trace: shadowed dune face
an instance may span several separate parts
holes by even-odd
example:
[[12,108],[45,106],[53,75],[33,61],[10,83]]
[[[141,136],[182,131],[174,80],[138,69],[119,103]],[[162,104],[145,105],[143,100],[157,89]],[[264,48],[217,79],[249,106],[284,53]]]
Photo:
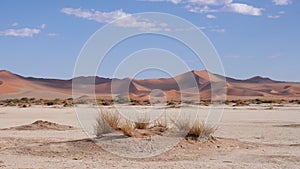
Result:
[[[133,79],[128,78],[122,79],[113,79],[97,77],[77,77],[73,79],[66,80],[23,77],[12,73],[8,71],[2,70],[0,73],[0,99],[23,97],[48,98],[50,99],[59,98],[66,98],[71,97],[72,91],[72,80],[81,85],[79,91],[83,91],[88,88],[94,90],[96,94],[100,96],[121,95],[127,94],[135,99],[149,99],[150,93],[154,90],[160,90],[167,100],[179,100],[181,95],[182,95],[191,100],[198,100],[199,96],[203,99],[210,99],[211,89],[211,84],[216,83],[224,77],[204,71],[195,71],[195,70],[170,78],[147,79],[143,80]],[[270,79],[257,76],[246,80],[240,80],[226,77],[227,85],[227,99],[245,99],[254,98],[277,99],[300,99],[300,83],[275,81]],[[190,82],[196,79],[197,86],[196,86]],[[114,93],[111,93],[112,89],[112,80],[114,87]],[[81,92],[77,95],[84,95],[87,93]],[[193,91],[200,91],[197,93],[191,91]],[[123,86],[128,86],[127,88]]]

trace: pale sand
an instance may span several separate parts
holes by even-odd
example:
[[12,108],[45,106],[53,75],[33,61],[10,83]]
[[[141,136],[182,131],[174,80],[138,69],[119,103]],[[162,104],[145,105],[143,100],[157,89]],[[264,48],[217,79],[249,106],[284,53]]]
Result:
[[[156,157],[140,159],[133,159],[120,157],[107,152],[89,140],[85,139],[87,137],[80,127],[76,114],[72,108],[57,108],[35,107],[28,108],[6,107],[0,107],[0,129],[30,124],[37,120],[45,120],[65,125],[72,125],[78,129],[65,130],[61,131],[57,130],[0,130],[0,168],[299,168],[300,162],[300,106],[290,105],[283,107],[275,107],[270,110],[268,105],[255,106],[239,107],[235,108],[231,107],[226,107],[221,124],[214,136],[218,138],[215,142],[197,143],[190,141],[182,141],[173,149]],[[170,109],[167,111],[174,111]]]

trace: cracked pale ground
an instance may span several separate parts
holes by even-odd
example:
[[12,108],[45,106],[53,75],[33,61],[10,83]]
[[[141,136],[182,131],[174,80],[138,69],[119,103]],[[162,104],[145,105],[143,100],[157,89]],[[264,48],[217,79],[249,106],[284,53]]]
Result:
[[294,105],[286,105],[282,107],[278,107],[274,106],[273,109],[269,109],[268,105],[257,105],[245,107],[226,107],[222,121],[217,131],[214,135],[217,140],[200,143],[183,140],[171,150],[155,157],[138,159],[125,158],[117,156],[105,151],[90,140],[79,127],[75,112],[72,108],[57,108],[35,107],[27,108],[5,107],[0,107],[0,129],[29,124],[37,120],[45,120],[65,125],[71,125],[77,127],[77,129],[67,130],[18,130],[12,129],[4,130],[0,130],[0,168],[112,168],[299,168],[300,164],[300,106]]

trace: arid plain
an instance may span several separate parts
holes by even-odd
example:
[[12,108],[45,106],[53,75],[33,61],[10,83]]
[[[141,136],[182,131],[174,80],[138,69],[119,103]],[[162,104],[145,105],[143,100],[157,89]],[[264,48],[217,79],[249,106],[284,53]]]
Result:
[[[269,104],[256,105],[236,107],[226,106],[221,123],[217,130],[213,135],[215,139],[204,142],[198,142],[191,140],[182,139],[175,147],[168,151],[157,156],[149,158],[124,158],[106,151],[91,141],[80,127],[76,114],[73,108],[33,106],[29,108],[5,107],[0,107],[0,167],[3,168],[118,168],[298,168],[300,163],[300,137],[299,133],[300,125],[300,106],[291,104],[282,106],[273,106],[271,110]],[[168,108],[166,112],[171,113],[177,108]],[[50,121],[54,123],[40,122],[32,123],[38,120]],[[208,107],[203,106],[203,109],[208,109]]]
[[[226,78],[227,84],[227,100],[219,126],[209,139],[200,141],[181,137],[174,137],[177,141],[174,145],[150,158],[134,158],[118,156],[122,154],[139,155],[143,149],[151,155],[157,147],[163,149],[170,144],[170,137],[155,143],[155,137],[143,137],[137,138],[121,136],[108,137],[109,139],[100,140],[101,144],[96,144],[85,132],[80,123],[74,107],[95,106],[94,102],[89,102],[90,97],[84,95],[77,100],[71,99],[72,80],[43,79],[23,77],[7,71],[0,71],[0,96],[1,100],[0,115],[0,168],[298,168],[300,164],[300,103],[299,99],[300,93],[300,83],[274,81],[268,78],[256,77],[245,80]],[[161,79],[139,80],[131,79],[130,88],[130,106],[142,111],[151,108],[150,101],[144,100],[153,87],[163,89],[167,99],[167,104],[162,107],[167,117],[172,117],[175,111],[191,112],[199,106],[201,119],[205,120],[211,106],[210,101],[205,99],[211,91],[208,71],[193,71],[173,78]],[[115,101],[122,105],[124,100],[112,100],[104,95],[108,93],[111,79],[96,78],[96,95],[104,98],[97,100],[100,108],[112,108]],[[173,84],[177,81],[187,82],[187,74],[191,75],[197,79],[200,93],[204,100],[198,103],[192,101],[197,96],[184,91],[179,91],[177,86]],[[176,99],[181,92],[190,96],[191,101],[182,103]],[[122,86],[129,79],[119,79],[118,83]],[[211,74],[212,79],[218,80],[221,76]],[[143,147],[140,143],[146,143],[149,147]],[[92,84],[81,84],[86,87]],[[80,105],[72,104],[79,101]],[[81,77],[83,82],[87,77]]]

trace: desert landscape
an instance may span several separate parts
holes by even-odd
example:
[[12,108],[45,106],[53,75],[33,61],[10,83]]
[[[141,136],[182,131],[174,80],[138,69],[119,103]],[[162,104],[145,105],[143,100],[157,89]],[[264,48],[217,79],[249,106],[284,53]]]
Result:
[[[222,121],[216,132],[212,134],[214,139],[210,139],[206,141],[202,142],[186,139],[181,139],[175,147],[166,152],[150,158],[129,158],[118,156],[107,151],[96,144],[85,133],[80,126],[73,108],[58,108],[38,106],[34,106],[29,108],[7,107],[1,107],[0,112],[0,137],[0,163],[1,168],[298,168],[300,161],[299,127],[300,123],[299,111],[300,105],[292,105],[276,106],[272,109],[268,109],[270,105],[260,105],[236,107],[227,106],[224,112]],[[130,138],[124,136],[123,140],[128,144]],[[144,138],[136,138],[148,142],[152,142]],[[169,108],[168,112],[174,111],[174,108]],[[121,151],[129,151],[126,147]],[[112,140],[108,140],[108,145]]]
[[[244,100],[251,99],[274,100],[293,100],[300,99],[300,82],[291,82],[277,81],[267,78],[257,76],[245,80],[235,79],[214,74],[204,70],[200,71],[195,70],[178,75],[174,77],[154,79],[146,79],[142,80],[126,78],[122,79],[112,79],[95,76],[77,77],[68,80],[25,77],[15,74],[6,70],[0,70],[0,100],[28,97],[26,98],[45,99],[66,99],[72,97],[72,82],[76,83],[80,87],[79,91],[82,89],[93,89],[97,98],[112,99],[112,95],[116,95],[116,93],[122,97],[122,94],[128,92],[129,98],[133,100],[149,100],[149,95],[152,90],[159,89],[163,91],[167,101],[178,101],[181,95],[188,95],[185,97],[187,101],[202,100],[209,100],[211,93],[211,83],[215,83],[226,80],[227,100]],[[85,99],[89,97],[89,95],[85,93],[75,93],[76,97]],[[122,90],[111,93],[112,85],[117,86]],[[128,85],[129,91],[121,91],[127,87]],[[197,84],[192,84],[191,81],[195,79]],[[189,91],[194,91],[197,86],[197,94]],[[183,88],[179,88],[178,83],[185,87]]]
[[[224,111],[219,125],[212,130],[199,127],[201,131],[191,132],[194,125],[188,126],[184,135],[172,134],[172,130],[181,124],[172,121],[171,117],[175,117],[179,109],[183,115],[199,109],[199,119],[204,122],[213,104],[208,100],[202,100],[198,103],[192,100],[183,102],[175,99],[176,95],[169,95],[165,104],[145,101],[146,90],[138,91],[147,87],[137,87],[136,84],[147,86],[167,84],[172,84],[172,79],[148,80],[133,80],[132,85],[134,89],[130,94],[133,98],[114,100],[106,96],[110,92],[98,92],[96,102],[85,94],[76,99],[71,98],[71,80],[41,79],[24,77],[5,71],[0,71],[1,82],[0,133],[0,168],[297,168],[300,164],[300,137],[299,133],[300,121],[299,83],[279,82],[266,78],[257,77],[246,80],[237,80],[228,78],[228,99],[224,104]],[[124,124],[119,123],[114,127],[109,121],[108,126],[114,129],[107,132],[100,128],[99,133],[95,130],[96,118],[91,118],[88,122],[83,122],[80,116],[84,116],[89,111],[88,107],[96,107],[101,115],[102,111],[111,115],[117,104],[125,111],[129,106],[140,112],[156,109],[156,104],[164,113],[161,121],[150,122],[150,118],[139,123],[139,128],[136,122],[130,125],[130,129],[124,128]],[[199,79],[199,89],[203,92],[201,84],[207,85],[209,84],[204,75],[207,71],[192,71]],[[165,90],[167,95],[174,92],[175,88],[171,85],[166,85]],[[111,81],[107,80],[99,80],[97,85],[103,85]],[[49,94],[44,99],[43,96],[45,89]],[[78,113],[78,109],[83,110],[83,114]],[[176,77],[177,78],[184,78],[184,74]],[[108,121],[112,118],[103,116]],[[147,123],[144,128],[142,122]],[[230,98],[237,98],[231,101]],[[100,125],[105,122],[100,121]]]
[[0,9],[0,169],[162,169],[300,169],[300,36],[299,29],[300,1],[288,0],[131,0],[68,1],[64,0],[49,1],[25,0],[0,0]]

